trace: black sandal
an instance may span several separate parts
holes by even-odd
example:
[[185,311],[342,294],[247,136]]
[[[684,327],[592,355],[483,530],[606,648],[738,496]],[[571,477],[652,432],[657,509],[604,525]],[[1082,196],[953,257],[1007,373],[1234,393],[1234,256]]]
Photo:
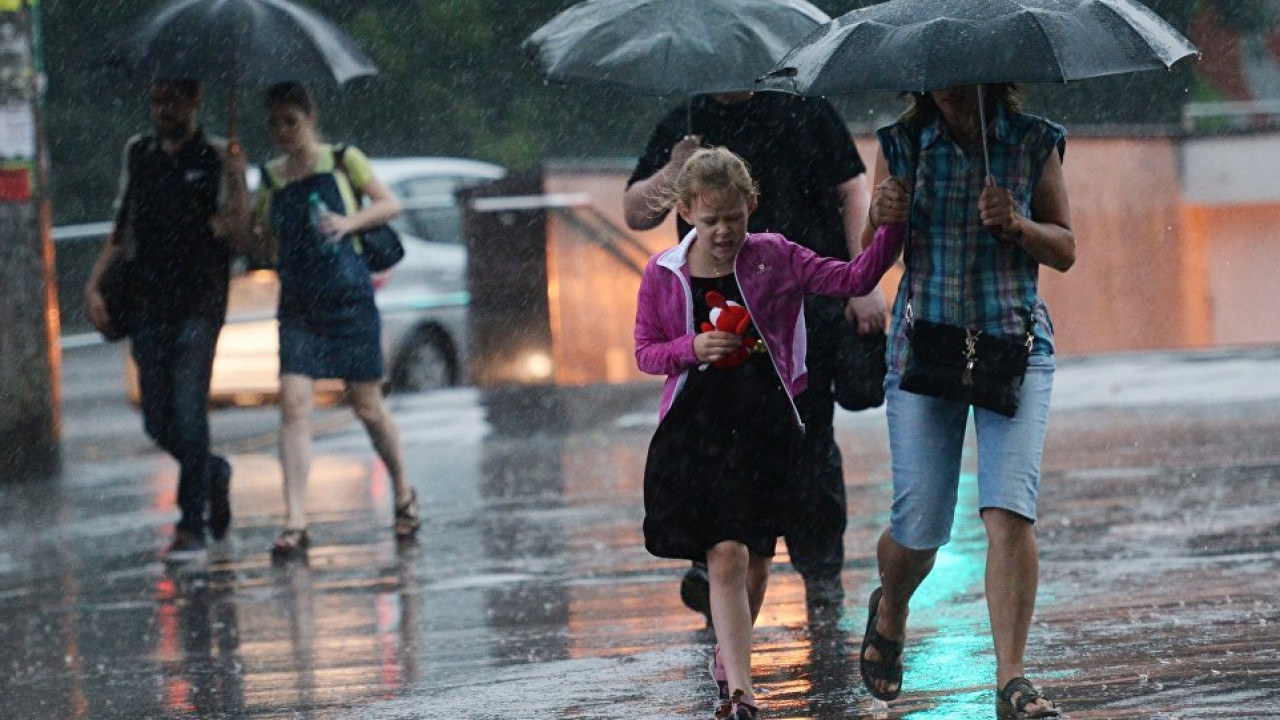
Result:
[[309,547],[309,536],[306,529],[287,529],[279,533],[275,540],[271,551],[273,558],[286,559],[304,553]]
[[[860,652],[860,672],[864,685],[873,697],[886,702],[896,699],[901,692],[903,672],[903,666],[900,660],[903,650],[903,644],[883,637],[876,628],[879,602],[883,594],[882,588],[878,587],[871,594],[868,607],[869,617]],[[875,680],[884,681],[889,684],[898,686],[894,690],[882,692],[875,687]],[[879,660],[867,660],[866,655],[867,647],[874,647],[881,656]]]
[[405,540],[413,538],[421,527],[421,520],[417,497],[416,490],[411,490],[410,498],[404,503],[396,506],[393,526],[396,537]]
[[[996,705],[997,717],[1003,720],[1022,720],[1034,718],[1060,718],[1060,712],[1055,702],[1041,694],[1027,678],[1019,676],[1012,679],[999,691]],[[1040,710],[1033,710],[1033,714],[1028,714],[1026,707],[1039,700],[1043,700],[1049,703],[1050,707]],[[1018,696],[1016,702],[1012,699],[1014,695]]]

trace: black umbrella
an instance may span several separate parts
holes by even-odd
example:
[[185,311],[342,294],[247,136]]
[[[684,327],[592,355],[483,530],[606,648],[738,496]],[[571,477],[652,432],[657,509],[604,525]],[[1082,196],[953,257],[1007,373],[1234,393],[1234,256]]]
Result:
[[375,75],[378,69],[354,42],[314,11],[283,0],[170,0],[147,14],[119,44],[106,62],[126,68],[134,76],[148,79],[176,77],[223,81],[232,85],[229,135],[235,136],[235,87],[239,84],[268,84],[287,80],[342,83],[357,77]]
[[1153,69],[1167,69],[1180,59],[1197,53],[1195,46],[1157,15],[1134,0],[894,0],[841,15],[794,47],[762,81],[762,86],[810,95],[835,94],[869,90],[924,91],[943,88],[1003,82],[1062,82]]
[[967,85],[1003,82],[1062,82],[1151,69],[1167,69],[1180,59],[1198,53],[1195,47],[1164,20],[1144,6],[1131,0],[893,0],[840,16],[803,40],[778,63],[779,71],[770,74],[783,79],[778,87],[813,96],[869,90],[923,91]]
[[797,42],[830,18],[805,0],[587,0],[570,7],[539,28],[525,40],[522,47],[534,57],[549,81],[609,85],[652,94],[694,94],[751,90],[757,77],[769,70]]

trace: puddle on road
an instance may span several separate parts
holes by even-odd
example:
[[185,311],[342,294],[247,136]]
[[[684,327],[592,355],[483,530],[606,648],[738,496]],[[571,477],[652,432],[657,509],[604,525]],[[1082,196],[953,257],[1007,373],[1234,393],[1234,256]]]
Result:
[[[385,475],[362,454],[322,454],[311,490],[314,546],[305,565],[273,566],[266,553],[280,513],[278,469],[269,455],[236,456],[236,543],[225,561],[183,570],[156,561],[172,522],[173,470],[163,463],[101,465],[46,492],[0,488],[0,692],[17,718],[232,716],[394,718],[581,718],[709,716],[715,691],[704,669],[711,640],[700,617],[683,609],[675,589],[683,564],[649,558],[640,539],[640,477],[650,429],[617,429],[550,437],[423,440],[409,447],[413,480],[424,500],[425,530],[416,546],[395,545]],[[1280,478],[1280,410],[1231,413],[1079,412],[1054,420],[1043,485],[1041,601],[1031,635],[1028,672],[1078,718],[1161,717],[1264,717],[1280,715],[1280,534],[1271,497]],[[811,626],[798,577],[780,562],[757,633],[756,676],[770,718],[875,717],[859,678],[856,657],[873,570],[872,549],[890,498],[883,435],[842,425],[851,499],[845,614],[836,622]],[[914,604],[907,651],[906,692],[888,717],[981,719],[992,715],[994,670],[983,590],[985,539],[973,502],[972,457],[968,457],[954,535]]]

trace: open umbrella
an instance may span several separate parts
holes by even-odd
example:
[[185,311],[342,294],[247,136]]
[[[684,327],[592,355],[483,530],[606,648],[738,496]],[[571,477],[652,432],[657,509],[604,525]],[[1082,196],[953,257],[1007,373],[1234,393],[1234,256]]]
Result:
[[551,81],[619,86],[642,93],[691,95],[754,89],[755,79],[775,66],[785,53],[806,35],[829,20],[826,14],[804,0],[586,0],[565,10],[527,37],[523,44]]
[[952,87],[1003,82],[1062,82],[1153,69],[1166,69],[1184,57],[1197,54],[1195,46],[1157,15],[1134,0],[894,0],[841,15],[794,47],[762,81],[764,86],[812,96],[870,90],[924,91]]
[[235,87],[240,84],[268,84],[287,80],[342,83],[357,77],[377,74],[377,68],[353,41],[316,12],[283,0],[170,0],[144,16],[106,59],[107,63],[123,67],[135,76],[147,79],[174,77],[224,81],[231,85],[230,136],[235,137]]

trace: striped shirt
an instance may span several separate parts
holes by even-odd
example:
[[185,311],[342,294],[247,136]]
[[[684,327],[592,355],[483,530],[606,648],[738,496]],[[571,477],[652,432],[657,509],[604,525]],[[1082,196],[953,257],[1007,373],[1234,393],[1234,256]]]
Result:
[[[1018,245],[998,242],[982,224],[977,205],[986,180],[981,153],[971,158],[949,135],[941,119],[920,129],[900,121],[876,131],[891,174],[898,178],[915,178],[912,198],[908,272],[904,274],[895,301],[888,352],[891,367],[901,372],[907,355],[905,307],[910,292],[914,318],[969,328],[1014,339],[1024,338],[1029,312],[1035,315],[1033,354],[1053,354],[1053,328],[1045,304],[1038,294],[1038,263]],[[1032,115],[1006,112],[999,106],[988,125],[988,141],[991,171],[997,185],[1011,191],[1017,211],[1029,218],[1032,194],[1052,151],[1064,152],[1066,132],[1061,126]],[[919,147],[919,164],[914,160]]]

